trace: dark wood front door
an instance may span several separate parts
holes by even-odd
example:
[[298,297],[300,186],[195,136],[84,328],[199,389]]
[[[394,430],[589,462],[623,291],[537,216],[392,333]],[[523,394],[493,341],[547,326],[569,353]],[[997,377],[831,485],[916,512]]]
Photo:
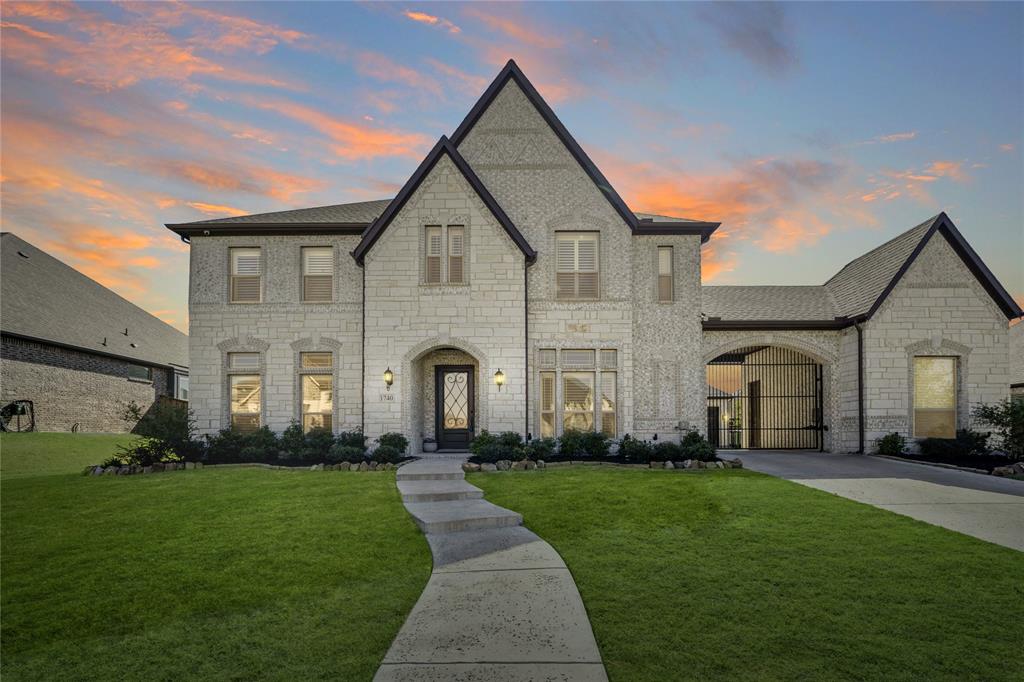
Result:
[[439,449],[466,450],[473,435],[475,416],[473,373],[473,366],[437,366],[435,378],[435,429]]

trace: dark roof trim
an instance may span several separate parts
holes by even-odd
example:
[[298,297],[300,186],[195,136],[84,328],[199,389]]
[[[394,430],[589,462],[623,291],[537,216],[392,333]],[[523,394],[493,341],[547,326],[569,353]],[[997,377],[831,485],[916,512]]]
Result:
[[747,331],[770,330],[840,330],[851,326],[861,320],[861,318],[838,318],[833,320],[730,320],[710,319],[702,321],[702,329],[707,330],[726,330]]
[[721,224],[716,222],[699,222],[695,221],[679,222],[657,222],[640,220],[632,233],[638,236],[653,235],[699,235],[702,243],[706,243],[712,234]]
[[[452,144],[457,147],[463,140],[502,89],[509,79],[514,80],[545,121],[628,226],[635,232],[641,222],[628,207],[614,188],[561,122],[547,103],[519,68],[515,61],[510,59],[502,70],[469,112],[452,136]],[[701,232],[702,241],[706,241],[719,223],[697,223],[706,226],[705,233]],[[690,231],[677,232],[664,231],[660,232],[644,232],[648,234],[694,234]],[[672,225],[693,227],[688,223],[661,223],[667,230]]]
[[360,235],[369,227],[369,223],[242,223],[212,224],[181,223],[164,225],[185,240],[195,236],[270,235]]
[[161,363],[94,349],[16,333],[7,331],[0,331],[2,336],[65,349],[106,357],[123,361],[127,363],[169,370],[183,370],[187,373],[189,367],[168,363]]
[[941,232],[951,246],[1008,319],[1024,316],[1024,312],[1004,288],[957,229],[946,213],[942,212],[935,219],[916,247],[879,296],[864,317],[869,319],[879,308],[922,251],[935,232]]
[[1020,382],[1016,383],[1012,383],[1010,384],[1010,388],[1024,388],[1024,382]]
[[536,253],[528,243],[478,177],[448,138],[443,135],[438,142],[384,211],[369,228],[352,254],[358,263],[362,266],[366,254],[422,182],[427,177],[443,154],[447,154],[466,180],[526,257],[528,263],[532,263],[536,258]]

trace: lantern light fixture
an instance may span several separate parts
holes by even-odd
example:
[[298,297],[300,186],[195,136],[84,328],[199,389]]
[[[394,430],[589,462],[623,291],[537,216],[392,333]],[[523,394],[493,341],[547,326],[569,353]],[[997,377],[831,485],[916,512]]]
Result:
[[383,379],[387,389],[389,392],[394,380],[394,374],[389,366],[385,371],[383,375]]
[[500,368],[499,368],[494,375],[494,382],[497,386],[500,393],[502,387],[505,383],[506,379],[505,375]]

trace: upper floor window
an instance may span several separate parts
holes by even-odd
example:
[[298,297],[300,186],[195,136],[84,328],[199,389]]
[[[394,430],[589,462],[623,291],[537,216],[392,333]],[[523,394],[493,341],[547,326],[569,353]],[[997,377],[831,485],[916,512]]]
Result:
[[464,228],[460,226],[449,226],[447,231],[448,233],[448,282],[454,284],[460,284],[464,282]]
[[914,390],[913,437],[918,438],[934,437],[939,438],[955,438],[957,425],[956,420],[956,357],[915,357],[913,367]]
[[443,227],[439,225],[426,226],[424,250],[425,259],[424,270],[424,282],[428,284],[464,284],[466,280],[465,265],[465,230],[463,226],[453,225]]
[[425,233],[425,282],[429,284],[437,284],[441,283],[442,271],[442,230],[441,226],[427,226]]
[[564,300],[594,300],[598,298],[599,278],[598,233],[590,232],[571,233],[567,232],[556,235],[556,298]]
[[674,297],[674,276],[673,255],[674,249],[670,246],[662,246],[658,248],[658,302],[671,302]]
[[303,302],[329,302],[333,301],[334,253],[332,247],[302,247]]
[[230,248],[230,265],[231,269],[230,286],[230,303],[257,303],[261,301],[261,276],[262,272],[261,253],[260,248]]
[[142,381],[153,381],[153,371],[152,367],[142,365],[130,364],[128,366],[128,378],[133,380]]

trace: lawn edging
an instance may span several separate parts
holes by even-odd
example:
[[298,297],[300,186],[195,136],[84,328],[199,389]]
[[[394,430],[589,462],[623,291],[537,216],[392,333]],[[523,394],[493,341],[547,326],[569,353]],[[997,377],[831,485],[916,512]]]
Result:
[[193,470],[207,468],[259,468],[275,470],[302,471],[388,471],[396,469],[400,464],[369,462],[365,462],[355,465],[346,462],[335,464],[314,464],[308,467],[304,466],[295,466],[275,465],[254,462],[242,463],[205,464],[201,462],[175,462],[157,463],[148,466],[136,465],[113,466],[89,465],[83,470],[83,475],[90,476],[150,474],[181,470]]
[[491,472],[515,470],[533,470],[562,467],[577,466],[608,466],[621,468],[644,469],[693,470],[716,469],[737,469],[742,468],[742,462],[739,458],[705,461],[693,459],[674,462],[670,461],[652,461],[647,464],[623,462],[574,460],[550,462],[542,460],[533,461],[528,459],[521,460],[514,462],[510,460],[500,460],[495,463],[480,463],[466,462],[462,464],[463,471],[467,473],[480,472],[486,473]]

